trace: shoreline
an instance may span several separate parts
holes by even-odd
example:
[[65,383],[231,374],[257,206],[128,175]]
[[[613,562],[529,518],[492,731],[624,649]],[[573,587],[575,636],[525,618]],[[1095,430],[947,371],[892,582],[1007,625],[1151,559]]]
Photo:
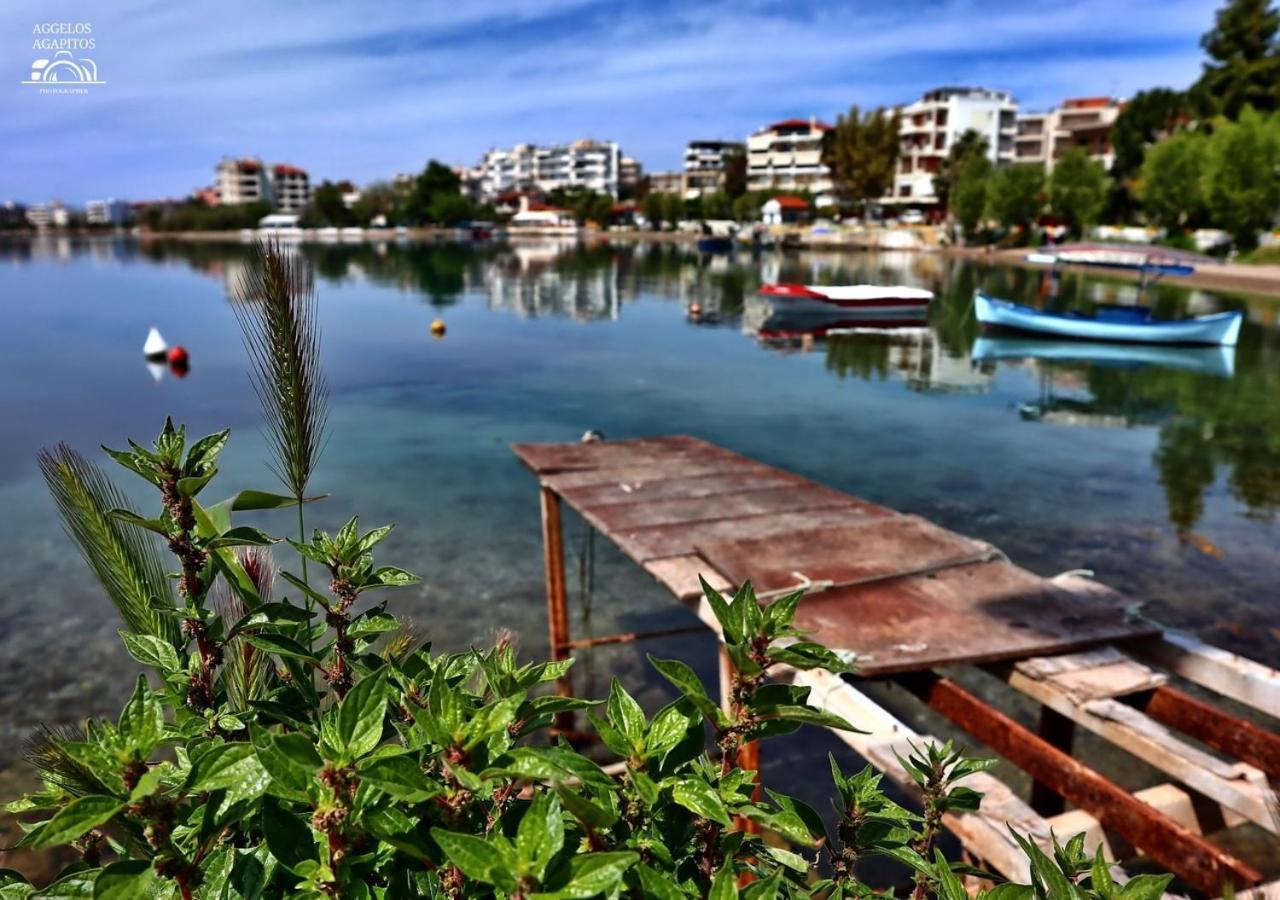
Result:
[[[975,262],[1044,270],[1044,266],[1025,261],[1028,248],[954,247],[919,243],[913,246],[889,247],[879,245],[878,234],[861,235],[803,235],[796,248],[816,252],[895,252],[926,253]],[[1168,283],[1274,299],[1280,298],[1280,265],[1222,264],[1200,265],[1192,274]],[[607,232],[584,228],[578,235],[531,230],[526,233],[507,233],[505,240],[513,242],[558,240],[597,243],[621,242],[694,245],[699,235],[681,231],[624,230]],[[196,243],[241,243],[246,240],[239,231],[143,232],[135,235],[124,231],[81,231],[0,233],[0,239],[37,240],[54,235],[81,238],[129,236],[143,243],[169,240]],[[421,227],[397,234],[395,230],[366,228],[360,237],[320,241],[313,238],[303,242],[330,246],[349,246],[370,241],[438,241],[456,238],[456,228]],[[1100,271],[1092,266],[1064,265],[1061,269],[1136,282],[1141,279],[1139,273],[1119,268]]]

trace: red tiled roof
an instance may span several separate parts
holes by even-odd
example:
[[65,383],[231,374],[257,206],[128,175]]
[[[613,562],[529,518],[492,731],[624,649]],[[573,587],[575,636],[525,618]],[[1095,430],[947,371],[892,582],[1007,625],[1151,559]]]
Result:
[[833,126],[820,121],[816,121],[812,122],[807,119],[793,118],[773,123],[764,129],[766,131],[773,131],[785,129],[789,129],[806,128],[812,125],[815,130],[830,130]]
[[810,203],[803,198],[792,195],[781,195],[770,198],[777,202],[782,209],[809,209]]
[[305,176],[307,174],[305,170],[295,166],[288,164],[281,163],[274,166],[275,173],[280,176],[295,175],[301,175]]
[[568,213],[572,211],[565,209],[542,203],[530,202],[527,207],[527,211],[534,212],[547,212]]
[[1112,97],[1098,96],[1096,97],[1068,98],[1064,101],[1063,106],[1066,108],[1078,109],[1107,107],[1113,103]]
[[259,170],[260,164],[255,160],[247,159],[237,160],[236,165],[239,170],[245,172],[255,172]]

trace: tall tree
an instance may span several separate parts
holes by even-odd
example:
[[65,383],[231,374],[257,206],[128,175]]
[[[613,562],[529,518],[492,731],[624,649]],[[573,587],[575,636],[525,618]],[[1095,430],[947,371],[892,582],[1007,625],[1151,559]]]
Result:
[[1208,114],[1218,113],[1234,120],[1246,105],[1265,112],[1280,109],[1280,46],[1277,42],[1277,34],[1280,30],[1280,12],[1272,6],[1272,0],[1228,0],[1218,12],[1214,27],[1202,37],[1201,44],[1210,58],[1194,91]]
[[951,192],[966,161],[975,156],[986,157],[989,151],[989,143],[984,135],[973,129],[964,131],[949,149],[947,154],[933,178],[934,193],[943,209],[951,209]]
[[726,154],[724,162],[724,182],[723,191],[731,198],[741,197],[747,190],[747,156],[743,150],[739,149]]
[[1202,134],[1191,132],[1181,132],[1150,148],[1142,165],[1138,191],[1143,210],[1150,220],[1165,228],[1171,235],[1199,219],[1204,208],[1202,185],[1202,174],[1206,160],[1207,138]]
[[[404,204],[403,217],[414,224],[439,221],[433,216],[432,209],[433,203],[438,195],[447,195],[460,196],[461,181],[458,175],[448,166],[436,160],[431,160],[420,175],[414,180],[412,188]],[[437,207],[437,212],[447,211],[451,215],[457,211],[458,206],[450,201],[442,201]]]
[[1208,142],[1202,189],[1210,220],[1230,233],[1241,250],[1251,249],[1256,244],[1258,232],[1272,224],[1280,204],[1280,179],[1276,176],[1280,167],[1280,116],[1265,117],[1246,106],[1237,122],[1227,122],[1218,127]]
[[950,211],[963,230],[965,240],[970,242],[980,229],[987,203],[988,187],[993,177],[994,167],[985,154],[970,154],[961,161],[954,183],[950,190]]
[[1044,171],[1041,165],[1033,163],[1008,166],[996,172],[990,179],[987,186],[987,212],[990,217],[1007,228],[1020,227],[1027,229],[1034,223],[1044,205]]
[[1148,147],[1171,133],[1178,124],[1187,120],[1190,114],[1190,103],[1185,93],[1162,87],[1138,92],[1127,102],[1115,121],[1110,140],[1114,150],[1114,160],[1111,171],[1116,180],[1126,180],[1136,174],[1141,167]]
[[312,194],[302,220],[303,225],[309,227],[327,226],[344,227],[354,223],[355,217],[343,202],[341,190],[338,186],[326,180],[316,187]]
[[1106,172],[1100,164],[1092,160],[1084,149],[1077,147],[1066,152],[1056,161],[1050,180],[1050,206],[1053,213],[1076,234],[1081,234],[1090,226],[1096,223],[1106,202],[1108,185]]
[[836,126],[823,136],[822,160],[831,170],[837,193],[843,201],[853,204],[863,204],[883,196],[891,189],[900,149],[898,112],[877,108],[864,116],[855,104],[846,115],[839,116]]

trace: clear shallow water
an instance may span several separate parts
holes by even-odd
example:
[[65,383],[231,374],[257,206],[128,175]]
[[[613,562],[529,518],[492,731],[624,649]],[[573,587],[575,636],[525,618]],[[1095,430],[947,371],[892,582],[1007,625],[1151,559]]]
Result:
[[[393,595],[393,610],[419,623],[440,648],[490,642],[499,629],[513,629],[530,657],[546,650],[536,489],[507,448],[512,441],[575,440],[590,427],[614,438],[689,432],[840,488],[996,543],[1021,564],[1044,574],[1080,567],[1148,602],[1156,617],[1259,659],[1275,661],[1280,636],[1274,574],[1280,489],[1280,344],[1275,303],[1160,286],[1153,298],[1160,315],[1249,307],[1250,320],[1233,357],[1176,354],[1156,365],[973,359],[972,289],[1041,304],[1042,274],[910,255],[803,255],[704,259],[675,247],[305,247],[316,267],[326,368],[333,395],[332,431],[314,487],[333,496],[309,510],[309,525],[330,528],[357,511],[366,524],[398,523],[380,559],[421,573],[423,585]],[[271,484],[227,289],[247,255],[240,245],[103,242],[0,243],[0,505],[0,547],[0,766],[13,760],[38,716],[59,721],[117,712],[132,665],[115,638],[116,621],[62,534],[34,464],[37,450],[61,440],[104,462],[96,447],[152,438],[168,413],[197,433],[234,428],[214,496]],[[922,334],[760,339],[759,328],[779,328],[753,294],[761,279],[919,283],[939,293]],[[602,541],[597,543],[590,630],[649,628],[685,621],[663,591]],[[712,677],[712,655],[696,636],[653,647],[603,648],[583,660],[585,691],[601,692],[615,671],[654,703],[661,688],[645,672],[644,649],[690,658]],[[189,376],[152,381],[139,350],[151,325],[192,353]],[[1131,284],[1068,275],[1055,302],[1077,309],[1130,296]],[[570,585],[576,587],[581,523],[568,522]],[[428,324],[438,316],[449,324],[445,340],[432,340]],[[705,312],[699,325],[684,314],[695,301]],[[267,517],[263,523],[284,533],[290,522]]]

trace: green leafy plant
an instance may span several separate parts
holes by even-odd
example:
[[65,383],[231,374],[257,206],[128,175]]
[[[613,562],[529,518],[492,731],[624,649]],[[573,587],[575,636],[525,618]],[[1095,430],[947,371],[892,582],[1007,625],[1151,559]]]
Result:
[[[850,730],[852,724],[810,703],[809,689],[770,678],[784,669],[848,671],[847,663],[794,628],[799,592],[762,605],[748,583],[730,599],[703,583],[734,670],[725,705],[716,701],[686,662],[650,657],[658,673],[675,687],[676,699],[649,715],[615,678],[604,702],[555,695],[548,690],[572,662],[519,663],[509,644],[441,654],[408,631],[372,592],[415,584],[409,571],[375,563],[375,553],[391,526],[362,531],[354,517],[337,531],[286,542],[234,519],[238,513],[301,504],[305,483],[287,480],[292,495],[246,490],[214,504],[203,501],[230,435],[224,431],[189,443],[184,429],[168,421],[152,444],[107,453],[157,490],[158,510],[150,517],[129,508],[105,474],[63,447],[41,459],[66,525],[122,617],[125,648],[151,672],[140,676],[118,719],[38,732],[27,750],[42,787],[6,808],[27,818],[21,847],[73,846],[78,856],[39,896],[114,898],[574,898],[636,896],[736,898],[883,896],[859,879],[857,863],[871,856],[896,861],[918,897],[967,898],[959,878],[975,870],[948,863],[932,845],[945,813],[976,808],[981,799],[961,781],[988,764],[963,758],[952,746],[920,748],[902,761],[926,798],[920,815],[889,799],[870,768],[848,777],[832,759],[837,819],[832,833],[813,807],[759,786],[754,773],[740,766],[745,745],[811,725]],[[1100,856],[1086,865],[1080,838],[1048,855],[1026,842],[1034,883],[997,886],[987,898],[1146,898],[1158,880],[1114,885]],[[615,763],[606,766],[567,742],[555,720],[581,713]],[[271,558],[282,546],[329,574],[326,587],[313,586]],[[0,870],[0,898],[38,894],[16,871]],[[151,533],[167,547],[175,560],[176,597],[162,576]],[[290,367],[279,365],[263,375],[280,392]]]

